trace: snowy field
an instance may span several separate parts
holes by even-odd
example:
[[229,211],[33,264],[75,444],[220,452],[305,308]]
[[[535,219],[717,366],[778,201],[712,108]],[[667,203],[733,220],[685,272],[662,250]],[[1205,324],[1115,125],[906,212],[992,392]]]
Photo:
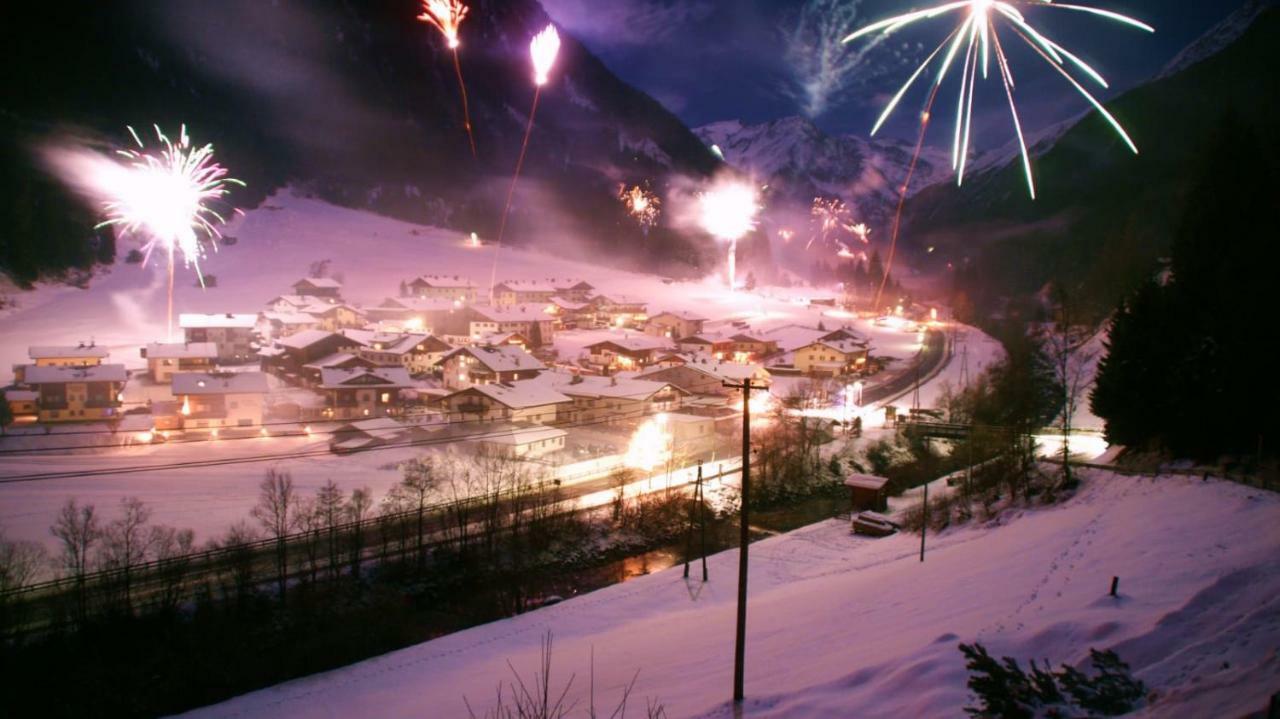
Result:
[[[343,275],[345,299],[358,304],[375,304],[397,293],[399,281],[421,274],[459,274],[487,287],[497,258],[497,279],[583,278],[604,292],[648,299],[651,314],[664,310],[692,310],[711,320],[710,329],[729,328],[732,320],[746,321],[759,333],[791,325],[834,329],[847,323],[870,338],[874,355],[908,361],[920,350],[916,331],[879,326],[832,308],[808,306],[812,288],[762,288],[758,293],[728,293],[717,276],[698,282],[665,282],[657,276],[614,270],[593,263],[491,246],[472,247],[462,235],[296,197],[286,190],[231,223],[225,234],[238,240],[206,258],[204,271],[217,277],[217,287],[203,291],[195,286],[194,273],[179,271],[176,312],[256,312],[306,274],[310,262],[331,259],[331,271]],[[290,471],[301,489],[308,493],[332,477],[346,492],[368,485],[379,498],[400,478],[394,464],[414,456],[411,448],[344,457],[324,456],[273,462],[0,484],[0,523],[10,538],[52,542],[48,529],[59,506],[70,496],[95,505],[106,521],[114,517],[120,498],[136,495],[153,508],[153,522],[194,529],[201,541],[219,536],[234,522],[248,517],[263,472],[271,466]],[[19,306],[0,317],[0,374],[25,361],[27,346],[73,344],[91,339],[111,350],[109,361],[142,368],[138,346],[164,338],[164,273],[159,265],[143,267],[121,263],[96,274],[88,290],[49,286],[18,295]],[[17,475],[58,473],[197,461],[214,457],[256,456],[323,449],[325,437],[240,440],[141,447],[72,454],[54,452],[0,457],[0,480]],[[969,328],[970,379],[1001,352],[998,343]],[[609,335],[602,331],[565,332],[556,345],[563,358],[577,358],[585,345]],[[940,395],[942,383],[960,384],[958,355],[937,378],[921,387],[922,404],[929,406]],[[0,448],[13,448],[13,442],[0,439]]]
[[[931,536],[926,563],[918,562],[919,537],[899,536],[878,540],[850,536],[845,523],[831,521],[753,544],[747,655],[747,717],[959,717],[968,697],[959,642],[981,641],[994,654],[1075,663],[1085,660],[1089,648],[1114,648],[1154,693],[1155,703],[1138,714],[1165,717],[1241,716],[1264,708],[1280,671],[1280,497],[1238,485],[1167,476],[1156,480],[1090,472],[1079,494],[1061,506],[1009,514],[995,526],[973,526]],[[736,554],[728,551],[710,559],[710,583],[686,582],[677,567],[520,616],[465,631],[341,669],[273,687],[190,713],[191,717],[467,717],[464,695],[479,712],[492,700],[496,683],[510,678],[507,661],[527,677],[535,671],[542,635],[554,632],[556,687],[575,676],[569,698],[585,708],[590,651],[594,651],[597,704],[603,706],[640,670],[632,703],[657,696],[672,717],[730,717]],[[1106,596],[1112,575],[1121,577],[1119,599]]]

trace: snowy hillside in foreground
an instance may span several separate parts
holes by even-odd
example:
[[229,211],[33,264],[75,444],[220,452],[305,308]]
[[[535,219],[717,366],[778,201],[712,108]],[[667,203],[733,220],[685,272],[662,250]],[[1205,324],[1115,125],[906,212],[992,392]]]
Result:
[[[958,642],[981,641],[995,655],[1079,663],[1091,647],[1115,649],[1157,698],[1141,715],[1167,717],[1237,716],[1264,708],[1280,668],[1280,535],[1280,497],[1237,485],[1180,478],[1140,479],[1093,472],[1075,498],[1058,507],[1023,512],[994,526],[967,527],[932,536],[926,563],[918,562],[919,537],[903,536],[874,540],[851,536],[841,521],[825,523],[753,544],[748,632],[746,718],[907,717],[958,716],[969,697]],[[730,717],[736,554],[728,551],[710,560],[710,584],[684,581],[678,567],[511,619],[482,626],[351,666],[266,689],[190,713],[191,717],[466,717],[465,695],[480,712],[491,700],[496,682],[510,678],[506,660],[527,677],[535,671],[539,642],[546,630],[555,633],[555,686],[576,676],[568,698],[585,707],[590,653],[594,649],[596,700],[603,706],[640,670],[633,700],[658,696],[672,717]],[[1106,596],[1111,576],[1121,577],[1119,599]]]

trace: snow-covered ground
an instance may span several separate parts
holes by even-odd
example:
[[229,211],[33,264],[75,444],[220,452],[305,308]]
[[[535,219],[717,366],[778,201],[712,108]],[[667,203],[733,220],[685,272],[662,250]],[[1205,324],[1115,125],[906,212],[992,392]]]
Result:
[[[1239,716],[1263,708],[1280,672],[1280,497],[1238,485],[1173,477],[1151,480],[1091,471],[1077,496],[1060,506],[1017,512],[990,526],[970,526],[931,536],[926,563],[919,562],[919,537],[901,535],[877,541],[849,535],[847,525],[834,520],[752,545],[745,712],[746,717],[894,717],[959,716],[969,696],[959,642],[981,641],[995,655],[1078,663],[1091,648],[1114,648],[1154,693],[1155,703],[1141,713],[1161,717]],[[465,717],[464,695],[479,709],[491,702],[497,682],[511,678],[506,661],[527,677],[535,671],[540,638],[554,632],[554,685],[575,677],[568,699],[585,706],[590,654],[593,650],[597,704],[604,705],[640,670],[633,697],[659,697],[672,717],[730,717],[736,554],[728,551],[710,559],[710,583],[686,582],[677,567],[527,614],[458,633],[334,671],[269,688],[190,713],[191,717]],[[1120,598],[1106,596],[1112,576],[1120,576]]]
[[[459,274],[486,288],[497,260],[497,279],[582,278],[604,291],[646,299],[651,313],[667,310],[693,311],[711,320],[711,328],[732,329],[731,321],[746,321],[757,333],[793,325],[831,329],[848,324],[870,338],[874,354],[907,362],[920,351],[920,337],[913,326],[881,326],[830,307],[809,305],[809,298],[831,295],[809,288],[764,288],[754,293],[729,293],[715,276],[699,282],[666,282],[659,277],[611,269],[601,264],[503,248],[470,246],[464,236],[299,197],[286,190],[236,220],[225,232],[238,240],[204,260],[204,271],[217,277],[217,286],[204,291],[195,286],[194,274],[178,270],[176,312],[256,312],[306,274],[311,261],[330,259],[332,272],[343,275],[345,299],[358,304],[374,304],[397,293],[399,281],[421,274]],[[69,496],[95,505],[107,520],[114,517],[119,499],[136,495],[153,509],[153,522],[195,529],[201,540],[217,536],[234,522],[246,518],[257,497],[257,483],[268,466],[289,470],[302,490],[309,492],[332,477],[346,491],[368,485],[379,498],[400,478],[394,464],[415,454],[408,449],[344,457],[323,456],[274,462],[0,484],[0,524],[11,538],[51,542],[48,528],[58,508]],[[27,346],[73,344],[91,339],[111,350],[110,361],[141,368],[139,346],[165,337],[164,273],[158,264],[146,268],[120,263],[96,275],[87,290],[50,285],[17,295],[18,306],[0,316],[0,373],[26,360]],[[325,436],[270,438],[120,449],[74,454],[51,452],[0,457],[0,480],[12,476],[184,462],[234,455],[269,455],[322,449]],[[609,335],[601,331],[566,332],[555,342],[562,358],[575,359],[585,345]],[[975,330],[968,330],[971,378],[1000,348]],[[934,381],[921,387],[923,404],[933,403],[943,380],[958,384],[958,358]],[[0,447],[15,449],[13,441],[0,439]],[[139,389],[135,381],[126,395]]]

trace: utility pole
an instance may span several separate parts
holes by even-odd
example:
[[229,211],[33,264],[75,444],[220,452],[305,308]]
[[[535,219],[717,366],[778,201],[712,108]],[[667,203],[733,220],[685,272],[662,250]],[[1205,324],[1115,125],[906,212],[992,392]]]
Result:
[[929,519],[928,490],[929,483],[926,481],[923,487],[923,493],[922,516],[920,560],[923,564],[925,560],[925,544]]
[[[707,582],[705,528],[705,506],[703,500],[703,466],[700,460],[697,466],[697,473],[693,497],[698,513],[698,521],[701,538],[701,556],[703,572],[703,582]],[[686,555],[684,566],[684,578],[688,579],[690,559],[693,549],[694,516],[691,508],[688,518],[689,523],[687,532]]]
[[750,472],[750,392],[755,389],[764,389],[764,386],[755,386],[749,377],[740,383],[724,383],[725,387],[740,389],[743,393],[744,402],[743,411],[740,529],[740,543],[738,585],[734,680],[734,703],[741,704],[744,698],[745,652],[749,534]]

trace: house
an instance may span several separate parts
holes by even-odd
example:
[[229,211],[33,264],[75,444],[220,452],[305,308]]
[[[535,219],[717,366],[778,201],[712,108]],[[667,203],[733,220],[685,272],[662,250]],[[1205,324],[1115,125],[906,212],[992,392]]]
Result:
[[636,335],[607,340],[588,345],[584,348],[588,356],[590,364],[607,372],[639,370],[651,366],[665,351],[670,343],[660,338],[642,335]]
[[23,380],[23,372],[27,366],[54,366],[87,367],[100,365],[109,355],[108,349],[98,347],[91,341],[88,345],[82,342],[74,346],[33,346],[28,348],[28,356],[33,361],[33,365],[13,365],[12,369],[16,383],[21,384]]
[[23,383],[39,394],[37,404],[39,421],[43,423],[113,420],[120,417],[121,395],[127,379],[127,373],[123,364],[99,364],[91,366],[28,365],[23,368]]
[[374,333],[356,353],[361,357],[367,359],[381,366],[402,366],[412,375],[422,374],[432,371],[448,353],[454,349],[451,345],[431,335],[416,334]]
[[374,419],[361,420],[341,425],[331,432],[330,450],[336,454],[347,454],[388,445],[410,445],[416,441],[428,439],[430,433],[419,427],[404,424],[390,417],[379,417]]
[[243,363],[255,357],[254,338],[258,317],[254,314],[184,314],[179,315],[179,325],[183,329],[186,343],[197,343],[212,342],[218,347],[218,355],[217,360],[222,363]]
[[628,378],[572,374],[561,372],[546,372],[534,381],[546,385],[572,399],[572,406],[561,409],[562,420],[573,421],[619,423],[628,420],[635,420],[648,415],[677,409],[686,393],[668,383]]
[[817,341],[795,350],[793,364],[797,371],[807,375],[827,377],[839,377],[862,373],[865,369],[868,356],[867,345],[855,341],[847,340]]
[[401,391],[413,387],[408,371],[401,367],[347,369],[329,368],[322,369],[319,389],[324,393],[326,402],[320,414],[320,418],[343,420],[390,416],[399,413],[402,406]]
[[261,372],[218,373],[197,372],[189,373],[179,372],[172,375],[172,394],[180,404],[183,430],[262,427],[268,390],[267,375]]
[[715,449],[717,439],[716,428],[716,421],[713,417],[679,413],[665,414],[667,428],[671,435],[671,446],[676,454],[691,457],[710,452]]
[[504,421],[534,424],[551,424],[557,422],[561,406],[571,406],[573,399],[537,381],[522,381],[509,384],[496,384],[478,385],[459,390],[440,400],[440,405],[450,421]]
[[550,303],[539,304],[517,304],[491,308],[471,308],[468,333],[474,342],[486,335],[497,333],[517,333],[527,338],[532,347],[538,347],[552,343],[555,329],[556,317],[549,309]]
[[492,287],[492,303],[499,307],[533,303],[546,304],[554,297],[560,297],[571,302],[585,302],[595,288],[585,281],[574,279],[552,279],[543,280],[515,280],[501,281]]
[[342,284],[333,278],[303,278],[292,285],[295,295],[318,298],[330,302],[340,302]]
[[317,302],[317,298],[296,294],[286,294],[274,298],[267,303],[267,310],[273,312],[287,313],[296,312],[312,304]]
[[556,320],[556,329],[585,327],[595,325],[596,309],[590,302],[578,302],[555,296],[549,300],[546,311]]
[[312,304],[300,309],[299,313],[311,316],[315,319],[317,328],[332,331],[337,331],[341,329],[361,327],[366,324],[366,318],[360,310],[350,305],[342,303],[335,303],[331,304]]
[[498,428],[485,432],[473,441],[480,450],[495,452],[506,456],[531,458],[543,456],[564,449],[568,434],[565,430],[551,427],[511,425],[506,427]]
[[504,345],[500,346],[474,346],[460,348],[446,355],[441,362],[445,387],[451,389],[460,389],[476,385],[500,383],[511,383],[536,377],[546,369],[545,365],[520,347]]
[[851,489],[852,508],[854,512],[865,511],[882,512],[887,511],[887,499],[886,486],[888,482],[887,478],[871,475],[853,473],[846,477],[844,484]]
[[205,372],[211,370],[217,358],[217,348],[214,343],[204,342],[202,343],[151,343],[140,349],[141,357],[147,360],[148,371],[155,382],[164,384],[169,383],[174,372]]
[[306,384],[317,385],[321,383],[322,369],[372,369],[380,366],[379,363],[350,352],[338,352],[307,364],[302,367],[302,378]]
[[321,320],[314,315],[295,311],[278,311],[270,310],[260,314],[260,320],[265,324],[268,335],[272,338],[282,338],[307,330],[321,329]]
[[422,275],[407,283],[402,283],[401,296],[423,299],[442,300],[466,304],[473,303],[477,296],[477,288],[468,278],[455,275],[451,276],[437,275]]
[[778,353],[779,349],[776,341],[759,334],[738,333],[730,336],[721,348],[717,348],[716,353],[719,358],[733,361],[739,363],[749,363],[756,362]]
[[678,365],[652,368],[638,375],[637,379],[666,382],[692,395],[724,395],[732,391],[725,383],[740,384],[747,378],[763,382],[769,378],[768,373],[758,365],[742,364],[720,360],[705,356],[698,356]]
[[621,327],[641,327],[647,322],[647,303],[639,299],[611,293],[607,295],[601,294],[594,297],[589,302],[595,313],[595,322],[597,326]]
[[657,337],[680,338],[700,334],[704,331],[704,326],[707,320],[694,313],[684,312],[665,311],[653,316],[649,317],[644,330],[646,334]]
[[3,391],[3,401],[8,404],[10,414],[14,421],[22,420],[33,421],[37,418],[39,394],[37,391],[17,388],[11,388]]
[[322,330],[308,330],[277,340],[273,347],[263,352],[263,369],[282,377],[303,377],[305,365],[316,363],[323,358],[343,352],[355,353],[358,349],[364,346],[364,342],[339,333]]

